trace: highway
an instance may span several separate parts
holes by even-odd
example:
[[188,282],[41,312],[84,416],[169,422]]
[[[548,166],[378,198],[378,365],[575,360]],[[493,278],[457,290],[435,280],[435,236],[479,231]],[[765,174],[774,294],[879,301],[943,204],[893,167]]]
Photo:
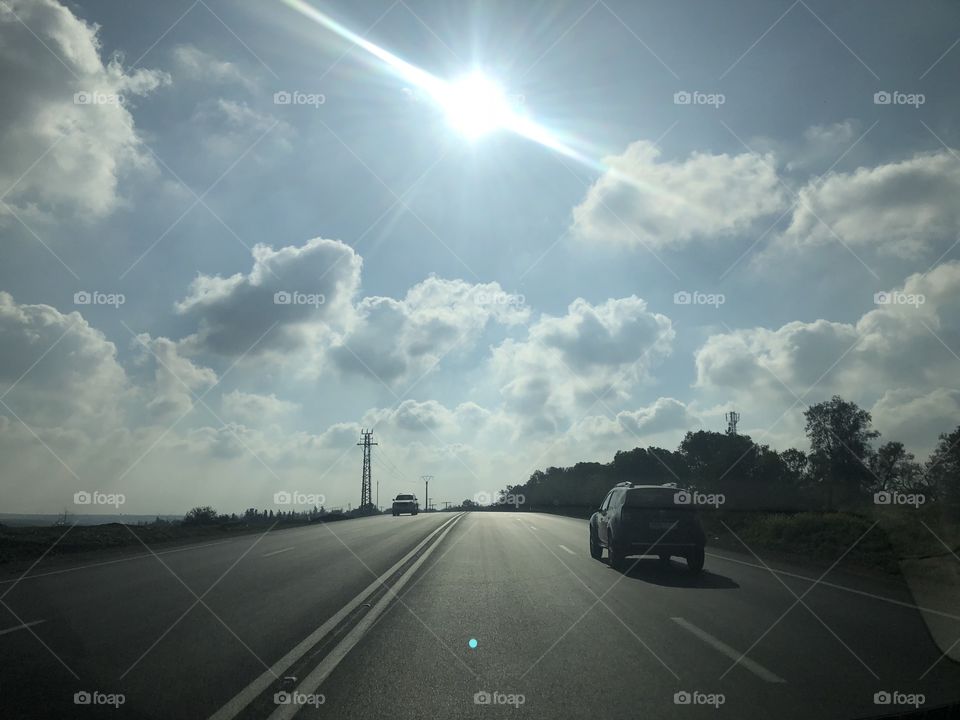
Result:
[[[887,692],[904,703],[923,698],[925,708],[959,699],[960,665],[942,657],[903,582],[869,578],[766,561],[762,551],[737,553],[709,548],[704,574],[691,577],[680,560],[666,567],[645,558],[623,575],[588,556],[586,521],[538,513],[475,513],[365,518],[150,552],[141,547],[121,559],[41,562],[24,577],[8,572],[0,578],[0,717],[263,718],[479,718],[508,713],[538,718],[623,717],[840,718],[872,717],[913,708],[874,704],[875,693]],[[75,705],[75,693],[90,693],[91,705]],[[960,639],[960,607],[954,620]]]

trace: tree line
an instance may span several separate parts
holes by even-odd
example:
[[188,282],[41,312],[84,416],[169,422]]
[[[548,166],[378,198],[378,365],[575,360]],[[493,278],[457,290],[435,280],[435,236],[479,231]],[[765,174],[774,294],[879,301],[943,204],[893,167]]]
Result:
[[936,447],[925,463],[918,462],[901,441],[880,441],[869,412],[836,395],[829,400],[813,405],[804,412],[809,452],[794,448],[778,451],[754,442],[749,436],[700,430],[687,432],[676,451],[652,446],[617,452],[611,463],[580,462],[570,467],[551,467],[533,472],[525,484],[508,486],[500,492],[502,498],[523,496],[528,508],[556,506],[563,507],[596,508],[613,485],[624,480],[644,484],[674,483],[680,488],[724,496],[724,507],[730,509],[799,511],[804,510],[856,510],[869,504],[938,503],[960,508],[960,427],[940,435]]

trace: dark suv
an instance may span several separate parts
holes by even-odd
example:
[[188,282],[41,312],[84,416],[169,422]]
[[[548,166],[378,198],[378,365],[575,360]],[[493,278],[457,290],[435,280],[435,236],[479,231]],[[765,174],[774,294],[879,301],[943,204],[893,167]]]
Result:
[[608,551],[609,565],[618,570],[623,569],[626,556],[647,555],[657,556],[666,564],[672,555],[685,558],[690,571],[698,573],[703,569],[705,556],[705,534],[695,507],[685,502],[684,493],[672,486],[636,485],[621,482],[609,492],[598,510],[591,516],[589,526],[590,556],[599,560],[605,547]]

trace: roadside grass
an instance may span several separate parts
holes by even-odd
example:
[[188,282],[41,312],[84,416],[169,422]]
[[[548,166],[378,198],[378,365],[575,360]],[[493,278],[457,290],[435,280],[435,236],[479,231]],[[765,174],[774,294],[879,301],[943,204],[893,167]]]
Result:
[[726,511],[704,514],[703,520],[710,544],[741,552],[746,550],[738,538],[755,551],[763,550],[829,564],[842,557],[840,566],[857,567],[871,571],[894,575],[900,573],[900,561],[906,559],[960,553],[960,527],[951,512],[940,506],[914,508],[875,506],[859,512],[825,512],[765,513]]
[[[11,526],[0,525],[0,564],[36,560],[49,550],[47,557],[75,555],[81,553],[107,551],[129,547],[142,547],[139,539],[151,548],[155,546],[180,542],[214,540],[235,535],[266,532],[272,523],[249,523],[241,521],[205,525],[190,525],[173,522],[149,523],[125,526],[120,523],[92,525]],[[281,522],[276,528],[304,526],[321,522],[305,520],[301,522]],[[324,518],[325,522],[348,519],[347,514],[331,513]]]

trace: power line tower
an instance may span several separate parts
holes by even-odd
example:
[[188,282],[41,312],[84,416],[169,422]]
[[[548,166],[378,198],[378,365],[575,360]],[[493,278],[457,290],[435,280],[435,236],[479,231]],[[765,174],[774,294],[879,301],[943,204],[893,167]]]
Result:
[[728,423],[727,430],[728,435],[737,435],[737,425],[740,418],[740,413],[731,410],[730,412],[726,413],[725,417]]
[[362,511],[369,511],[372,505],[371,480],[371,446],[379,444],[375,442],[371,442],[373,431],[361,430],[362,441],[356,444],[363,447],[362,483],[361,494],[361,500],[359,508]]
[[429,481],[434,477],[431,475],[425,475],[420,477],[425,483],[425,500],[424,511],[429,511]]

